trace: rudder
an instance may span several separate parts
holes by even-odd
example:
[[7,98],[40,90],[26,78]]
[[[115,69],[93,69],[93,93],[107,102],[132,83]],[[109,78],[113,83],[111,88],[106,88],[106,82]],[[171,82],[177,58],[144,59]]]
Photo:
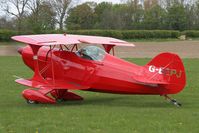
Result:
[[151,72],[151,78],[155,80],[160,80],[164,82],[166,82],[169,84],[160,84],[159,86],[163,87],[164,89],[164,93],[167,94],[174,94],[179,92],[185,87],[186,81],[186,76],[184,66],[182,61],[178,55],[171,53],[161,53],[151,60],[145,67],[147,67],[149,72],[150,74]]

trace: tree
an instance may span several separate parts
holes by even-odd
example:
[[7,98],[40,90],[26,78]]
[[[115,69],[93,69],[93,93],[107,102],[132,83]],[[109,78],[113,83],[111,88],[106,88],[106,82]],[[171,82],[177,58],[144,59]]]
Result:
[[127,4],[128,8],[128,15],[129,21],[131,21],[130,27],[129,28],[133,29],[137,29],[142,28],[141,23],[143,21],[144,13],[143,7],[141,3],[140,4],[139,0],[128,0],[126,4]]
[[149,10],[145,10],[145,13],[143,23],[145,29],[162,29],[166,28],[165,25],[165,21],[166,13],[165,9],[161,8],[159,5],[155,5],[149,8],[147,9]]
[[105,28],[104,24],[106,21],[107,20],[103,18],[106,17],[107,13],[109,13],[112,8],[112,3],[107,2],[103,2],[98,4],[97,5],[94,10],[95,18],[95,23],[94,28],[100,29],[101,27],[102,29]]
[[93,21],[95,20],[94,17],[94,9],[90,7],[94,4],[88,2],[86,3],[84,3],[75,7],[70,10],[68,16],[66,20],[66,28],[69,29],[92,29],[94,25],[95,22]]
[[167,25],[169,29],[178,30],[185,30],[186,28],[186,23],[187,21],[185,9],[183,5],[179,3],[178,4],[174,4],[170,7],[168,9],[167,17],[166,19]]
[[14,24],[13,23],[14,21],[6,19],[6,16],[1,16],[0,19],[0,29],[7,29],[11,30],[14,29]]
[[56,18],[58,25],[59,23],[59,29],[62,30],[63,30],[64,19],[65,19],[67,12],[68,11],[70,7],[68,6],[71,4],[72,0],[52,0],[52,4],[51,2],[53,8],[54,8],[55,11],[57,15],[57,20]]
[[[109,10],[105,10],[108,12],[104,12],[103,17],[101,18],[105,18],[103,20],[103,25],[109,29],[130,29],[131,27],[131,22],[132,22],[131,18],[131,14],[129,13],[129,9],[128,5],[124,4],[117,4],[113,5]],[[107,24],[108,26],[108,27],[106,26]]]
[[147,10],[148,10],[157,5],[158,5],[158,0],[145,0],[144,3],[144,9]]
[[194,16],[193,22],[193,26],[194,24],[193,29],[199,30],[199,0],[197,0],[197,1],[194,6],[194,15],[193,18]]
[[196,23],[197,23],[197,18],[196,20],[197,16],[196,14],[195,16],[195,10],[194,12],[195,8],[195,7],[196,6],[192,5],[187,4],[185,7],[186,22],[186,28],[185,26],[186,30],[190,30],[194,28]]
[[32,0],[32,3],[29,3],[29,6],[32,12],[31,13],[28,17],[27,19],[27,23],[33,32],[40,33],[46,30],[54,30],[56,21],[55,19],[56,15],[55,11],[51,8],[51,4],[49,2],[45,1],[40,1],[36,0],[33,2]]
[[[18,31],[20,31],[22,27],[21,28],[22,24],[22,20],[25,15],[26,11],[26,9],[27,3],[31,0],[8,0],[4,2],[6,3],[6,9],[4,9],[5,12],[15,17],[16,17],[17,21],[17,27]],[[16,12],[12,10],[11,9],[11,8],[15,8]]]

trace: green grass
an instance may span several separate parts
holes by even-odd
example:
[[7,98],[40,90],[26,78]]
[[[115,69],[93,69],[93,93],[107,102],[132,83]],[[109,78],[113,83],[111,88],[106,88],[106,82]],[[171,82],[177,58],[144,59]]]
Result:
[[[198,83],[199,75],[199,59],[184,59],[184,61],[187,73],[187,86],[181,93],[173,96],[183,104],[183,105],[180,109],[165,101],[163,97],[157,96],[118,95],[78,91],[75,91],[86,99],[80,102],[68,102],[51,105],[44,104],[30,105],[26,104],[25,100],[21,97],[21,93],[26,87],[16,84],[12,75],[16,75],[25,77],[29,77],[33,74],[21,61],[20,57],[0,57],[0,75],[1,73],[0,82],[0,133],[156,133],[154,132],[163,133],[185,133],[189,132],[194,133],[199,133],[198,123],[199,119],[199,81]],[[138,64],[142,65],[149,61],[149,59],[128,59],[129,61],[133,61]]]

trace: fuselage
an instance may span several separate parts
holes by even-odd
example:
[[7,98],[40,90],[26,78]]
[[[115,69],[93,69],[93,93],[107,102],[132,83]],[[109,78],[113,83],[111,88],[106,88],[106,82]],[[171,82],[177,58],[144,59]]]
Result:
[[[86,91],[91,91],[111,93],[128,94],[161,94],[165,93],[163,89],[159,86],[153,86],[137,83],[133,78],[134,75],[138,75],[143,69],[143,67],[126,61],[106,53],[104,59],[100,61],[91,60],[82,58],[75,52],[67,51],[63,51],[58,49],[54,49],[51,54],[48,47],[41,47],[38,53],[39,67],[42,76],[46,79],[53,79],[54,77],[55,81],[68,82],[74,83],[78,85],[85,85],[91,87]],[[24,61],[27,66],[34,70],[33,55],[33,51],[32,53],[30,46],[23,47],[22,56]],[[62,89],[67,89],[66,87]]]

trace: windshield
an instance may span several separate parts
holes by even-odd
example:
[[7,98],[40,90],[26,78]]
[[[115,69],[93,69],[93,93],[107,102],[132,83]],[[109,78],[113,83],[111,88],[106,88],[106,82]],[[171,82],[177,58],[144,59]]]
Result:
[[104,59],[106,52],[100,48],[95,46],[87,46],[83,48],[78,51],[77,54],[82,58],[92,60],[100,61]]

